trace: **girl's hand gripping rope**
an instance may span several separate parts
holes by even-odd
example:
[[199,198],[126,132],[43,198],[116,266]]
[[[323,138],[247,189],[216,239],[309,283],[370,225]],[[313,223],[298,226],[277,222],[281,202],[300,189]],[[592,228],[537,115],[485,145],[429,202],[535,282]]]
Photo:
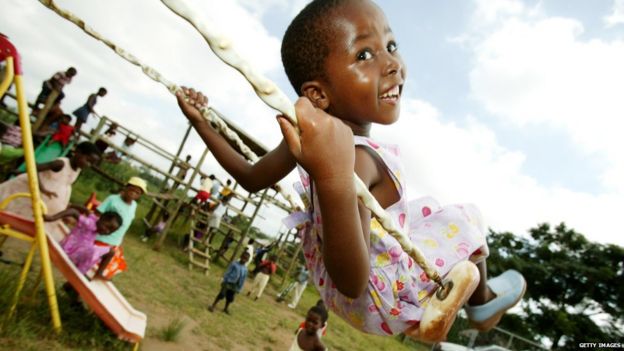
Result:
[[185,87],[181,87],[181,89],[176,92],[177,101],[182,111],[187,118],[192,121],[202,121],[203,119],[200,109],[207,107],[208,103],[208,98],[200,92],[193,89]]
[[285,140],[297,162],[305,168],[316,182],[331,181],[342,179],[352,182],[355,160],[353,136],[352,130],[342,121],[313,106],[308,98],[302,97],[295,104],[295,108],[298,119],[299,134],[294,126],[283,116],[278,116],[278,122]]

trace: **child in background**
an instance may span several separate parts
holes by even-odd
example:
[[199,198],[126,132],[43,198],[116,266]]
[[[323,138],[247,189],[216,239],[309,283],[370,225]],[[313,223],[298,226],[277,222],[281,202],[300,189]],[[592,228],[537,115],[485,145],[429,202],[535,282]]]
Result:
[[276,271],[277,267],[276,263],[277,257],[276,255],[271,255],[268,260],[262,261],[259,267],[259,271],[256,275],[250,289],[247,293],[247,297],[255,293],[254,301],[260,298],[270,278]]
[[4,145],[9,145],[17,148],[21,148],[23,144],[22,142],[21,127],[19,123],[19,119],[17,119],[13,125],[4,124],[2,121],[1,123],[6,126],[6,130],[0,138],[0,142]]
[[104,155],[104,153],[108,148],[112,138],[116,135],[117,131],[118,124],[114,122],[112,122],[103,135],[100,136],[95,142],[95,144],[98,148]]
[[229,201],[229,197],[222,199],[216,206],[213,210],[208,219],[208,228],[209,226],[208,235],[211,236],[213,232],[218,230],[220,226],[222,218],[225,214],[227,210],[227,205]]
[[229,197],[232,193],[232,189],[230,188],[231,184],[231,179],[229,179],[226,181],[226,185],[221,189],[220,193],[220,197],[221,199]]
[[49,145],[55,142],[59,142],[65,147],[68,145],[74,131],[74,127],[71,124],[71,116],[65,114],[61,118],[59,122],[57,131],[52,135],[48,144]]
[[211,196],[215,198],[218,198],[219,196],[218,194],[220,193],[219,188],[220,190],[220,184],[219,186],[220,181],[216,179],[216,177],[212,173],[209,177],[212,181],[212,186],[210,190]]
[[254,253],[254,248],[253,244],[255,243],[255,239],[253,238],[249,238],[248,243],[247,241],[246,249],[249,254],[249,259],[246,264],[246,267],[248,267],[250,262],[252,261]]
[[294,293],[291,301],[288,305],[289,308],[294,309],[297,305],[307,285],[309,277],[309,273],[305,265],[301,265],[299,269],[295,282]]
[[118,273],[126,269],[126,264],[121,246],[123,239],[135,216],[137,205],[137,201],[143,194],[147,192],[147,185],[146,181],[138,177],[131,177],[126,184],[120,193],[108,196],[96,209],[96,213],[100,214],[105,212],[112,211],[118,213],[122,219],[122,225],[115,231],[108,235],[96,235],[96,245],[102,246],[108,248],[109,254],[102,270],[106,270],[109,279]]
[[309,309],[304,323],[296,330],[295,334],[296,336],[288,351],[322,351],[326,350],[325,345],[321,342],[319,333],[322,329],[326,322],[328,317],[328,313],[324,306],[317,304]]
[[[313,206],[308,208],[309,222],[303,231],[304,253],[314,284],[329,308],[358,330],[379,335],[403,333],[425,341],[439,341],[445,337],[462,305],[467,302],[468,317],[474,327],[481,330],[493,329],[504,313],[522,298],[527,284],[521,274],[511,269],[488,282],[485,258],[488,253],[480,212],[470,205],[441,207],[429,197],[407,202],[405,178],[398,162],[397,147],[378,143],[369,137],[372,124],[392,124],[399,119],[401,95],[406,78],[405,66],[397,50],[397,43],[384,14],[378,6],[367,0],[336,1],[314,0],[307,5],[289,25],[282,43],[282,59],[286,73],[299,98],[295,106],[299,132],[284,116],[277,116],[284,139],[279,145],[254,164],[248,164],[201,115],[198,109],[207,106],[206,97],[190,88],[178,93],[178,104],[220,164],[248,191],[255,192],[276,183],[299,165],[302,182]],[[354,171],[378,202],[398,225],[408,230],[409,239],[423,251],[427,261],[433,264],[442,277],[452,278],[455,285],[441,305],[430,298],[437,286],[407,254],[397,240],[386,232],[368,209],[358,201],[353,180]],[[437,317],[423,319],[426,312]]]
[[206,177],[202,176],[200,179],[200,188],[196,196],[192,199],[191,203],[196,203],[196,202],[200,204],[204,203],[210,199],[211,195],[211,189],[213,185],[213,181],[214,177],[212,174],[210,177]]
[[161,219],[160,219],[156,225],[147,228],[144,233],[141,237],[141,241],[143,242],[147,242],[151,237],[151,236],[155,234],[158,235],[163,231],[165,227],[170,215],[166,210],[162,215]]
[[221,289],[214,301],[212,305],[207,308],[212,313],[218,302],[225,297],[226,303],[223,311],[227,314],[231,314],[228,309],[230,304],[234,301],[235,295],[241,291],[243,287],[247,274],[247,270],[245,263],[250,259],[248,254],[246,251],[241,254],[239,261],[232,262],[228,267],[224,274],[221,285]]
[[[90,167],[100,161],[100,153],[93,143],[83,142],[77,145],[73,155],[70,159],[63,157],[50,162],[37,165],[37,168],[41,197],[47,208],[48,213],[57,213],[65,210],[69,203],[73,183],[75,182],[82,169]],[[15,193],[30,193],[27,174],[23,173],[1,184],[0,185],[0,201]],[[6,211],[14,213],[27,218],[32,218],[32,206],[30,198],[17,198],[8,204]]]
[[3,143],[2,140],[3,137],[10,127],[0,121],[0,169],[3,174],[7,172],[11,166],[10,163],[15,160],[23,156],[24,153],[22,147],[16,147]]
[[[52,215],[43,217],[47,221],[52,221],[71,216],[77,219],[76,225],[64,239],[60,243],[62,248],[81,273],[85,274],[109,252],[107,248],[95,245],[95,241],[96,235],[108,235],[118,229],[122,224],[121,216],[115,212],[105,212],[99,217],[93,213],[88,215],[81,215],[76,208],[71,208]],[[95,275],[101,277],[101,270]]]
[[97,93],[90,94],[85,104],[74,111],[73,115],[77,117],[77,120],[74,128],[76,133],[79,135],[82,126],[87,120],[90,114],[95,112],[94,107],[97,102],[97,97],[103,97],[107,94],[107,90],[101,86]]
[[60,71],[54,74],[51,78],[47,80],[43,83],[41,92],[39,94],[36,99],[34,108],[31,112],[32,115],[37,115],[45,103],[52,90],[56,90],[60,92],[55,102],[58,102],[64,98],[63,90],[64,86],[70,83],[73,77],[77,74],[77,70],[73,67],[69,67],[66,71]]

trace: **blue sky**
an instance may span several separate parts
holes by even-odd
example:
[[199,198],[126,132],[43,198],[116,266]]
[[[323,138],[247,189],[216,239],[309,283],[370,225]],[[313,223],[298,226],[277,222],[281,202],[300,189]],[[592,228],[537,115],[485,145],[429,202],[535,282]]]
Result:
[[[540,1],[484,0],[462,1],[387,0],[377,2],[388,17],[408,69],[408,81],[403,91],[401,120],[395,125],[373,129],[373,137],[398,143],[402,148],[411,197],[432,195],[442,203],[473,202],[480,207],[493,230],[522,234],[540,222],[565,222],[593,240],[624,245],[624,232],[618,218],[624,205],[624,148],[623,128],[624,102],[624,0],[548,0]],[[81,105],[86,96],[103,84],[110,92],[95,109],[117,120],[174,152],[186,125],[169,93],[109,50],[35,1],[0,0],[0,7],[14,9],[0,13],[0,31],[10,36],[24,55],[27,91],[34,98],[42,81],[56,71],[74,64],[80,73],[67,89],[63,106],[68,112]],[[262,104],[239,74],[217,60],[194,29],[158,2],[143,0],[130,1],[90,1],[64,0],[57,3],[85,20],[89,25],[177,83],[194,86],[208,93],[214,106],[269,146],[274,146],[281,140],[272,110]],[[208,1],[189,1],[203,18],[214,23],[233,39],[238,50],[294,99],[279,60],[279,43],[289,21],[307,1],[268,0]],[[265,212],[262,226],[277,231],[279,213]],[[201,144],[194,134],[187,150],[199,158]],[[204,169],[225,176],[212,159]]]

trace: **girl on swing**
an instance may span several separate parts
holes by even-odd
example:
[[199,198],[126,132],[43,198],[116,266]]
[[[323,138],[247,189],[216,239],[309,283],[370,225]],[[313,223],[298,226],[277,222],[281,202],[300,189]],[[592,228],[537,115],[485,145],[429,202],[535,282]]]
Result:
[[[407,202],[405,184],[400,170],[397,147],[378,143],[369,137],[372,123],[391,124],[399,119],[401,93],[406,77],[405,66],[398,52],[394,36],[382,10],[369,0],[315,0],[308,4],[289,25],[282,43],[282,60],[290,82],[300,97],[295,104],[300,134],[283,115],[277,117],[284,139],[278,146],[254,164],[250,164],[231,147],[200,114],[199,110],[207,105],[207,97],[191,89],[182,89],[189,99],[186,103],[181,92],[177,96],[180,107],[218,161],[246,190],[254,192],[277,182],[298,166],[303,184],[312,202],[304,235],[304,253],[312,279],[328,308],[359,330],[369,333],[384,335],[403,333],[425,341],[438,341],[446,337],[458,310],[464,305],[472,325],[481,331],[493,328],[504,313],[522,298],[527,283],[517,271],[508,271],[488,281],[485,261],[488,251],[479,211],[469,205],[441,207],[430,197]],[[388,234],[365,206],[357,200],[353,178],[354,171],[399,227],[407,230],[410,240],[421,249],[428,260],[442,276],[452,279],[455,285],[439,307],[431,296],[436,287],[393,237]]]

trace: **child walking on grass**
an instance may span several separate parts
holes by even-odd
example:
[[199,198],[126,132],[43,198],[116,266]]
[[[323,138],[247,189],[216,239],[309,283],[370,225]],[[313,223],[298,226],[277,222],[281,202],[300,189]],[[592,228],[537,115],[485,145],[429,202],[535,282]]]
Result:
[[[295,17],[285,33],[281,50],[284,67],[292,86],[300,97],[295,105],[299,131],[282,115],[277,118],[284,138],[279,145],[254,164],[247,163],[201,115],[198,109],[205,107],[208,101],[203,94],[185,88],[184,93],[190,98],[188,103],[178,93],[178,102],[182,110],[219,162],[247,191],[254,192],[276,183],[298,166],[303,184],[311,203],[303,236],[304,253],[312,280],[328,308],[359,330],[369,333],[384,335],[403,333],[425,341],[439,341],[445,337],[462,305],[466,304],[468,317],[474,327],[481,330],[493,329],[504,313],[522,298],[527,283],[517,271],[508,271],[488,282],[485,260],[488,254],[483,223],[477,209],[470,205],[440,206],[430,197],[409,201],[397,147],[380,143],[370,137],[372,124],[392,124],[398,120],[406,73],[394,35],[382,10],[370,0],[313,0]],[[419,247],[441,275],[451,277],[456,285],[440,305],[431,296],[437,286],[407,254],[397,240],[385,231],[367,208],[358,201],[353,180],[354,171],[398,227],[406,229],[410,240]]]
[[261,297],[264,290],[272,275],[276,272],[277,268],[276,261],[278,256],[274,255],[271,255],[268,260],[262,261],[259,266],[259,270],[255,277],[251,287],[249,291],[247,292],[247,296],[255,295],[254,297],[254,301]]
[[235,295],[242,290],[247,274],[247,269],[245,265],[249,259],[249,255],[245,250],[241,255],[239,261],[232,262],[228,267],[224,274],[221,284],[221,289],[214,301],[207,309],[212,313],[218,302],[225,298],[226,302],[223,312],[230,314],[229,309],[229,305],[234,301]]
[[324,351],[326,348],[320,339],[320,333],[328,318],[328,313],[324,306],[317,304],[310,308],[307,313],[305,322],[295,331],[295,338],[288,351]]

